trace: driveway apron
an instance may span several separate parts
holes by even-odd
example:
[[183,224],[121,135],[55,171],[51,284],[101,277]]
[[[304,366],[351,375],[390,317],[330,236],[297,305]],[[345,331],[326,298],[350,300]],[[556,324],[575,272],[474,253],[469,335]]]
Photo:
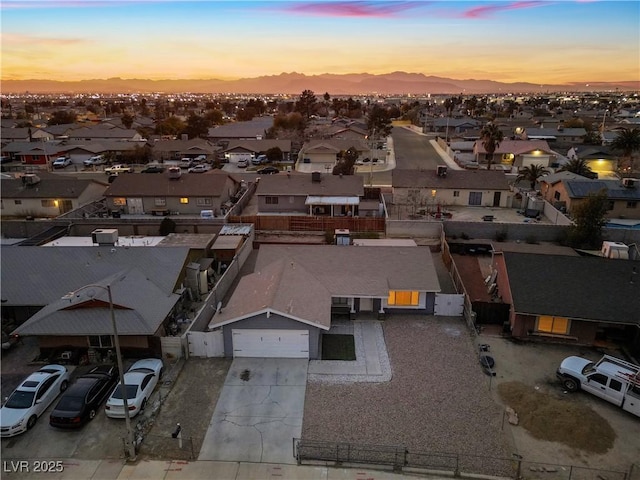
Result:
[[307,377],[308,359],[238,358],[233,360],[200,451],[199,460],[296,464],[292,450],[292,438],[301,436]]

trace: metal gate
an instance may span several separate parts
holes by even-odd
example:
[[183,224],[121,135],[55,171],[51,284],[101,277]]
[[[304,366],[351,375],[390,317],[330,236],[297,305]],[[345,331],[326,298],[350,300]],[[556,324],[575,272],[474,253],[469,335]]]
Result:
[[215,331],[213,332],[189,332],[188,335],[189,355],[197,357],[220,357],[224,356],[224,344],[222,331]]
[[435,303],[434,314],[437,316],[459,316],[463,315],[464,307],[464,294],[440,294],[436,293],[435,298]]

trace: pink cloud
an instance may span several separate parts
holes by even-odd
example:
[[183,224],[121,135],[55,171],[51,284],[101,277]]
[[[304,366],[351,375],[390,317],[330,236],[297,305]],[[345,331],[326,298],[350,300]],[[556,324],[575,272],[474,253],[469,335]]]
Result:
[[337,2],[328,2],[324,3],[320,2],[298,3],[285,6],[284,10],[290,13],[315,16],[340,17],[393,17],[408,10],[421,6],[424,6],[426,2],[412,1],[387,2],[369,1],[341,1]]
[[548,5],[554,2],[545,2],[533,0],[528,1],[521,1],[508,3],[496,2],[481,6],[476,7],[466,10],[462,13],[462,17],[467,18],[484,18],[489,17],[496,13],[503,11],[521,9],[534,8]]

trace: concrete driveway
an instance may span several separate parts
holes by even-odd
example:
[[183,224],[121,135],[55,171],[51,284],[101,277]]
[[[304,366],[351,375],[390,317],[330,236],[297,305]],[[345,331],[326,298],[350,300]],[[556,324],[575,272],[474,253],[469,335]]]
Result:
[[308,360],[302,359],[239,358],[233,360],[200,451],[199,460],[275,463],[296,464],[292,450],[292,438],[301,436],[307,378]]

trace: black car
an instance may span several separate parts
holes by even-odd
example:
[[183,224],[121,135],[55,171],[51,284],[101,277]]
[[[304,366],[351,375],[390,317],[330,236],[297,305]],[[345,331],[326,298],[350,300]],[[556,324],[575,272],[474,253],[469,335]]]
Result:
[[141,173],[163,173],[165,169],[163,168],[165,167],[157,166],[149,166],[142,170],[141,169]]
[[76,380],[65,392],[50,415],[50,426],[62,428],[78,428],[94,418],[100,406],[109,395],[118,381],[118,370],[116,366],[110,365],[99,365],[89,370],[86,374],[79,376]]
[[258,175],[259,174],[266,175],[275,174],[279,173],[279,169],[275,167],[271,166],[269,166],[257,170]]

